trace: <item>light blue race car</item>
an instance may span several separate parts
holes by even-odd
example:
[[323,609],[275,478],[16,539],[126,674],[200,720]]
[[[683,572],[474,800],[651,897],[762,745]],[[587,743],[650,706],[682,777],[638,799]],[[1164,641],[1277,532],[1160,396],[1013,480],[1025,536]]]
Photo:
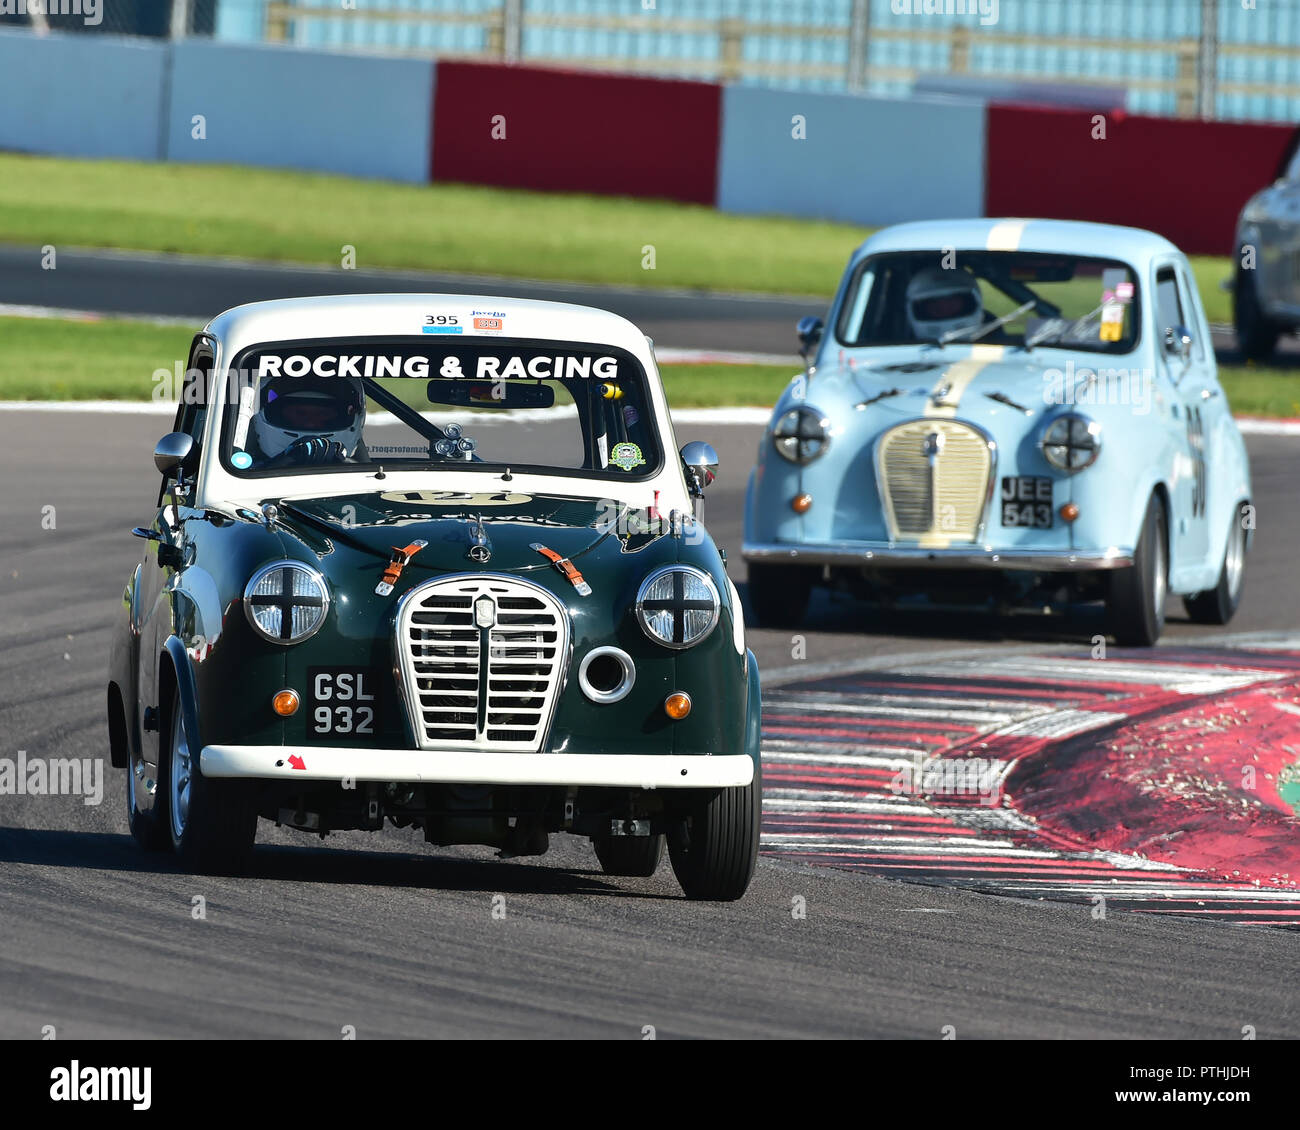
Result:
[[774,409],[747,490],[744,547],[752,607],[761,625],[788,626],[801,622],[813,586],[825,584],[876,599],[906,594],[1046,603],[1105,600],[1112,632],[1123,645],[1150,646],[1161,636],[1167,595],[1180,594],[1193,621],[1226,624],[1239,604],[1254,521],[1247,453],[1218,379],[1210,332],[1189,264],[1180,250],[1156,234],[1132,228],[1061,221],[975,219],[904,224],[881,230],[854,252],[827,319],[804,318],[798,328],[808,368],[792,380]]

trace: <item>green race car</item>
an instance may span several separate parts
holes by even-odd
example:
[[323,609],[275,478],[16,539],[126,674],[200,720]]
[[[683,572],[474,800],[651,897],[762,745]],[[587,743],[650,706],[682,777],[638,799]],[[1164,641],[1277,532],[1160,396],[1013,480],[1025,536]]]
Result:
[[606,874],[652,875],[667,844],[672,868],[688,897],[732,900],[744,894],[756,863],[760,819],[759,680],[726,562],[695,513],[718,460],[708,444],[690,443],[679,454],[649,341],[626,320],[601,310],[546,302],[445,295],[374,295],[285,300],[240,306],[217,317],[193,340],[174,427],[154,452],[162,480],[143,559],[127,583],[111,654],[107,707],[113,765],[127,770],[130,830],[145,849],[172,850],[198,871],[237,871],[249,864],[259,817],[315,834],[395,825],[422,829],[428,843],[492,845],[504,855],[540,855],[554,831],[590,837]]

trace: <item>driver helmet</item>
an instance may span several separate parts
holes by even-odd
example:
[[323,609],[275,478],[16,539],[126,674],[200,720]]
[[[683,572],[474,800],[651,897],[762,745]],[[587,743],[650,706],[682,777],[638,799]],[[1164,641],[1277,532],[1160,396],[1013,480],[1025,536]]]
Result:
[[982,298],[978,282],[970,273],[960,269],[926,268],[913,276],[906,289],[906,304],[908,324],[914,336],[919,340],[936,341],[949,332],[976,328],[983,323]]
[[365,395],[361,379],[357,377],[303,377],[279,376],[262,385],[259,408],[252,421],[253,433],[266,459],[275,458],[301,437],[318,437],[341,444],[345,457],[352,458],[360,442],[365,420]]

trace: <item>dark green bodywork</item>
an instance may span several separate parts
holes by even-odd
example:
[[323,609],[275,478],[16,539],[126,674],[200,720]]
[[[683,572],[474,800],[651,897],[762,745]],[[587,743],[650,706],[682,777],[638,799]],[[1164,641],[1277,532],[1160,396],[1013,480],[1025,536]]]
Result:
[[[115,636],[110,670],[109,709],[114,765],[125,766],[128,746],[156,768],[159,735],[142,727],[145,707],[166,707],[172,679],[178,687],[192,746],[247,743],[417,749],[397,688],[394,620],[401,598],[413,588],[448,575],[498,573],[531,581],[555,594],[570,613],[571,655],[544,751],[575,753],[680,754],[749,753],[757,765],[759,700],[756,663],[734,646],[732,602],[721,555],[705,531],[688,520],[683,533],[671,533],[667,522],[592,499],[539,496],[456,496],[377,492],[290,502],[272,498],[280,513],[272,523],[178,507],[166,497],[153,528],[159,533],[125,591],[122,623]],[[261,638],[246,618],[241,594],[256,569],[282,558],[303,561],[322,571],[332,604],[322,628],[310,639],[284,647]],[[688,650],[672,650],[647,638],[633,610],[638,587],[651,570],[669,563],[691,564],[711,575],[723,600],[719,621],[707,639]],[[348,667],[372,672],[378,695],[372,735],[312,735],[307,710],[283,722],[271,709],[272,694],[288,686],[307,698],[308,670],[317,667]],[[589,649],[610,643],[625,650],[637,664],[636,685],[622,702],[598,705],[577,686],[577,664]],[[392,548],[420,539],[427,541],[386,597],[374,592]],[[593,590],[584,598],[548,560],[529,546],[538,541],[573,561]],[[481,514],[492,556],[484,566],[469,560],[470,530]],[[673,723],[662,708],[672,691],[686,691],[695,704],[688,718]]]

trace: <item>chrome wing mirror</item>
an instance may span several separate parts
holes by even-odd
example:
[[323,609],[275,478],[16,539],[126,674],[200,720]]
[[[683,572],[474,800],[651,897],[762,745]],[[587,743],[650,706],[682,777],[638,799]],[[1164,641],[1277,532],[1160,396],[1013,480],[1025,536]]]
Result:
[[1179,358],[1185,363],[1189,362],[1193,340],[1189,330],[1184,326],[1169,327],[1165,330],[1164,347],[1166,355],[1172,358]]
[[715,480],[719,462],[718,456],[714,448],[706,442],[694,441],[683,446],[680,453],[686,475],[689,491],[694,503],[694,512],[697,519],[702,512],[702,502],[705,489]]
[[810,354],[814,352],[822,338],[824,330],[824,324],[821,318],[809,315],[799,319],[796,328],[797,336],[800,344],[799,355],[806,363]]

